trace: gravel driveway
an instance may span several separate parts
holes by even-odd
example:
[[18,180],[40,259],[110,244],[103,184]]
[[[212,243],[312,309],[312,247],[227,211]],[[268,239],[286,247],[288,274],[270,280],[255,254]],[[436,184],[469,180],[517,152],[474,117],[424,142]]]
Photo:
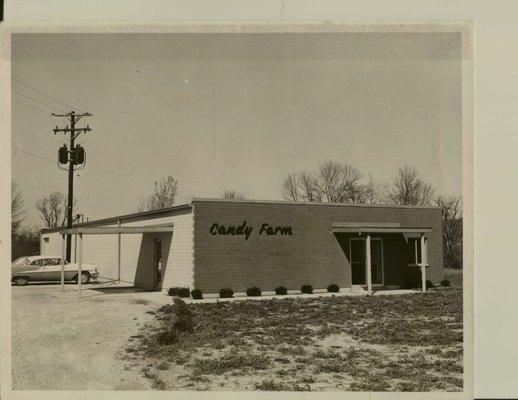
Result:
[[158,292],[136,292],[132,290],[85,290],[83,296],[80,300],[73,285],[66,285],[66,291],[62,292],[59,285],[30,285],[25,287],[12,287],[12,347],[13,389],[30,390],[142,390],[150,389],[149,382],[134,368],[129,368],[126,361],[122,361],[119,356],[124,352],[129,336],[134,335],[142,324],[152,319],[152,315],[145,312],[161,304],[168,302],[167,296]]

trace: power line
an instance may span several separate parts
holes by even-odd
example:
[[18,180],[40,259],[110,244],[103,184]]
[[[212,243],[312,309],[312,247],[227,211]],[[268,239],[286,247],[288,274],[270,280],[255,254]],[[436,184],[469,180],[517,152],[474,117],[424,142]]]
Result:
[[12,101],[30,108],[43,113],[49,116],[51,115],[51,112],[46,111],[28,104],[27,104],[15,99],[12,99]]
[[53,106],[49,104],[43,102],[39,100],[27,95],[20,92],[14,89],[12,89],[12,92],[36,102],[42,105],[47,107],[58,111],[63,112],[64,110]]
[[26,151],[15,146],[10,146],[17,151],[19,151],[28,155],[39,159],[45,161],[49,162],[53,164],[57,164],[56,163],[55,159],[54,161],[43,157],[33,153]]
[[11,77],[12,80],[30,89],[39,94],[44,96],[49,99],[54,101],[70,109],[74,109],[78,111],[83,112],[82,110],[76,107],[73,107],[67,104],[40,91],[36,89],[35,89],[30,85],[19,80],[14,77]]
[[29,185],[23,184],[21,184],[17,182],[13,181],[12,184],[18,186],[24,187],[27,188],[41,191],[51,193],[53,193],[54,192],[47,189],[44,189]]

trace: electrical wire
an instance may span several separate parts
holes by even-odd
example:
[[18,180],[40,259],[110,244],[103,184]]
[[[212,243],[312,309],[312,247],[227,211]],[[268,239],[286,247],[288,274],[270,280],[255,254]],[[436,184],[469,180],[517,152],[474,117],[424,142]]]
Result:
[[12,184],[14,185],[28,188],[45,192],[52,193],[53,193],[53,191],[46,189],[39,188],[34,186],[23,184],[21,184],[17,182],[13,181]]
[[39,100],[20,92],[14,89],[12,89],[12,92],[29,99],[42,105],[60,112],[66,112],[65,110],[55,107],[49,104],[43,102]]
[[54,161],[43,157],[33,153],[26,151],[15,146],[10,146],[17,151],[19,151],[23,153],[38,159],[54,164],[56,163],[55,159]]
[[26,87],[43,96],[60,104],[65,106],[65,107],[78,111],[83,112],[85,112],[80,109],[76,107],[73,107],[68,104],[50,96],[41,91],[38,90],[34,88],[30,85],[14,77],[11,77],[12,80]]
[[47,111],[41,109],[30,105],[22,102],[18,100],[14,99],[12,99],[12,101],[30,108],[43,113],[49,116],[51,115],[51,113]]

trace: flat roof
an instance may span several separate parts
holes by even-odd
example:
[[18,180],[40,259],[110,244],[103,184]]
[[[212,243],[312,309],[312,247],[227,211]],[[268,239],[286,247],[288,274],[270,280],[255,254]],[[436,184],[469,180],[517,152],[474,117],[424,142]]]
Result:
[[[409,206],[401,205],[379,204],[338,203],[322,202],[299,202],[280,200],[229,199],[213,198],[193,198],[191,202],[163,209],[121,215],[100,219],[90,221],[72,225],[73,228],[82,227],[101,223],[112,222],[143,217],[158,215],[178,210],[193,208],[193,203],[200,202],[213,202],[236,203],[259,204],[297,205],[310,206],[345,207],[355,207],[401,209],[431,209],[440,210],[440,207],[432,206]],[[44,228],[39,231],[42,233],[56,232],[65,228],[63,227],[55,228]]]
[[[188,203],[158,210],[147,211],[143,212],[139,212],[111,217],[89,221],[72,225],[72,228],[75,228],[93,225],[101,223],[112,222],[116,222],[119,220],[124,220],[142,217],[151,216],[162,214],[178,210],[192,208],[192,204]],[[56,232],[67,228],[65,227],[57,227],[55,228],[44,228],[39,231],[43,233],[46,232]]]
[[403,205],[381,204],[346,203],[318,202],[298,202],[282,200],[265,200],[243,199],[232,199],[210,198],[193,198],[192,203],[197,202],[228,202],[241,203],[264,204],[296,205],[317,206],[325,206],[348,207],[382,208],[401,209],[399,208],[408,209],[441,209],[437,206],[415,206]]

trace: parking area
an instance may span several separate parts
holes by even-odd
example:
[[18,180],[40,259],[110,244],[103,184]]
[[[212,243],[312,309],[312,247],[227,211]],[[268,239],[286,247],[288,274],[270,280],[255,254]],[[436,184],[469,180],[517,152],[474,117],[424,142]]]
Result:
[[141,390],[149,388],[149,383],[133,368],[125,364],[120,357],[130,336],[136,333],[141,326],[154,316],[146,312],[157,306],[170,302],[170,297],[160,292],[148,292],[128,287],[118,287],[111,285],[86,285],[80,299],[74,284],[66,284],[64,293],[58,284],[32,284],[24,287],[12,287],[12,347],[13,389],[28,390]]

